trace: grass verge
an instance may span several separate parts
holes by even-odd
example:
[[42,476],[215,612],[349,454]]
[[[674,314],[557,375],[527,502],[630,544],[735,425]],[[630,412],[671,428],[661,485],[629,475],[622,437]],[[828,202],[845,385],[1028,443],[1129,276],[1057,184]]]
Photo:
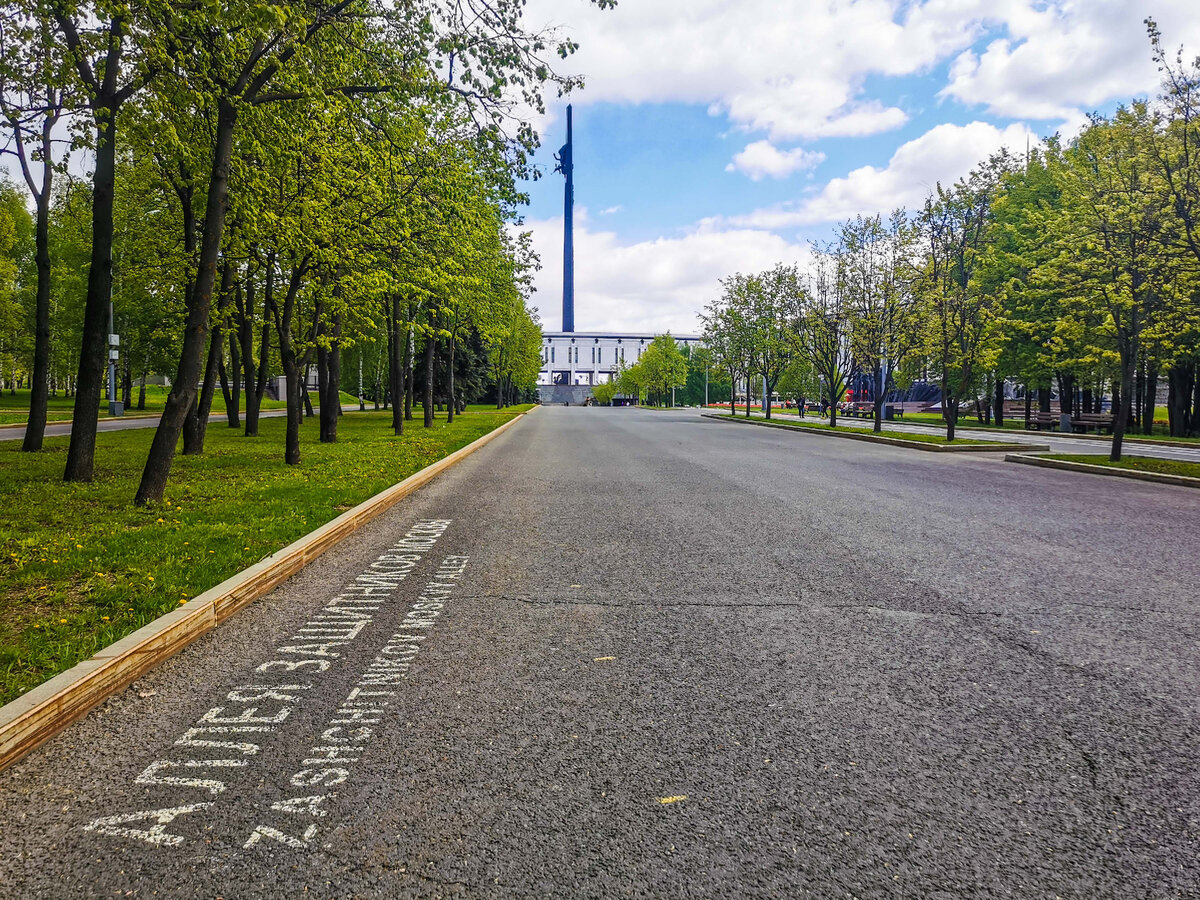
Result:
[[1044,458],[1111,468],[1180,476],[1200,479],[1200,463],[1157,458],[1128,456],[1118,462],[1111,461],[1107,455],[1077,454],[1039,454],[1039,458]]
[[410,422],[402,439],[390,435],[390,412],[345,415],[340,422],[338,444],[318,444],[316,420],[306,420],[302,430],[302,464],[291,468],[282,462],[284,419],[263,419],[258,439],[249,439],[215,421],[210,427],[203,457],[176,457],[165,503],[138,510],[131,503],[154,429],[101,433],[97,441],[97,479],[91,484],[63,484],[61,478],[68,438],[50,438],[41,454],[22,454],[18,441],[0,445],[0,493],[9,498],[0,517],[0,705],[8,701],[332,519],[340,513],[490,431],[528,408],[524,406],[501,411],[475,406],[449,426],[439,419],[431,430]]

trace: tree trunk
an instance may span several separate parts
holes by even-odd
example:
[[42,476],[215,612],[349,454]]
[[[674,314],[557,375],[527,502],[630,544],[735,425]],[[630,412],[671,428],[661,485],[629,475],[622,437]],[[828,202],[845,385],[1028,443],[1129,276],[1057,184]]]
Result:
[[1027,431],[1030,427],[1031,419],[1032,394],[1030,385],[1027,382],[1025,386],[1024,411],[1025,427]]
[[286,410],[285,464],[290,465],[298,465],[300,461],[300,451],[299,432],[301,421],[301,409],[303,393],[301,371],[294,353],[290,351],[284,353],[281,347],[281,355],[286,379]]
[[92,242],[72,421],[71,434],[63,481],[74,482],[90,482],[93,477],[98,414],[104,374],[112,280],[113,214],[116,160],[116,109],[97,106],[94,111],[96,126],[92,199]]
[[198,455],[203,453],[206,431],[216,384],[218,363],[223,356],[223,333],[221,324],[228,301],[232,278],[232,268],[227,261],[222,268],[222,281],[215,321],[210,329],[208,351],[200,393],[194,406],[185,420],[183,430],[183,455]]
[[388,336],[389,366],[389,389],[392,400],[392,426],[394,435],[398,436],[402,435],[405,418],[406,394],[406,371],[409,361],[407,350],[408,344],[408,330],[401,328],[401,302],[398,296],[393,301],[390,308]]
[[224,356],[221,360],[220,369],[223,391],[226,396],[227,425],[232,428],[239,428],[241,424],[240,418],[241,396],[241,370],[240,349],[237,336],[231,333],[229,343],[229,351],[230,365],[226,371]]
[[884,402],[883,395],[884,389],[883,366],[877,362],[873,370],[873,396],[874,403],[873,414],[873,432],[879,434],[883,429]]
[[1060,413],[1068,415],[1075,415],[1073,403],[1074,395],[1074,376],[1069,373],[1064,373],[1060,372],[1056,374],[1059,390]]
[[948,378],[943,374],[940,385],[941,389],[941,400],[943,420],[946,426],[947,441],[952,441],[957,418],[957,405],[951,404],[948,389]]
[[[245,386],[245,436],[249,437],[258,435],[258,415],[261,398],[261,391],[265,386],[261,371],[257,376],[253,353],[253,321],[256,298],[255,282],[248,273],[244,291],[235,296],[235,300],[238,304],[238,341],[240,348],[239,354],[242,366],[242,379]],[[261,342],[262,350],[266,351],[269,334],[264,315],[264,324]],[[266,353],[260,353],[260,360],[265,359]]]
[[1137,355],[1136,349],[1129,346],[1127,342],[1118,341],[1121,360],[1121,381],[1119,394],[1114,389],[1114,415],[1110,461],[1119,462],[1122,457],[1123,442],[1135,396],[1134,384]]
[[128,356],[126,354],[122,371],[122,387],[121,391],[123,408],[127,410],[132,407],[132,394],[133,382],[131,364]]
[[456,342],[452,334],[448,339],[449,347],[449,355],[447,381],[447,425],[453,422],[456,410],[455,385],[455,348]]
[[304,409],[304,416],[311,419],[315,413],[308,388],[308,384],[310,373],[310,364],[306,362],[304,366],[303,373],[301,380],[301,393]]
[[176,376],[157,430],[135,499],[137,506],[161,500],[167,483],[175,447],[186,417],[194,402],[200,373],[201,354],[207,342],[211,309],[225,219],[236,110],[232,102],[223,98],[219,103],[211,173],[208,188],[204,226],[196,276],[188,301],[188,311],[183,344]]
[[1051,390],[1049,386],[1043,386],[1038,388],[1038,398],[1039,412],[1048,413],[1051,411]]
[[1188,436],[1200,436],[1200,362],[1193,366],[1192,373],[1193,395],[1192,410],[1190,420],[1191,424]]
[[148,374],[148,355],[143,367],[139,381],[139,388],[137,406],[138,411],[145,410],[146,396],[146,386]]
[[1149,364],[1146,368],[1144,387],[1144,399],[1142,405],[1143,414],[1142,425],[1142,434],[1147,435],[1153,434],[1153,428],[1156,405],[1157,389],[1159,372],[1157,364]]
[[434,329],[434,323],[431,316],[430,327],[430,333],[426,336],[425,355],[425,380],[423,398],[423,427],[430,428],[433,424],[433,398],[435,378],[435,359],[436,337]]
[[320,440],[324,443],[335,443],[337,439],[337,427],[340,408],[340,339],[342,324],[342,317],[340,313],[335,317],[333,325],[329,332],[331,339],[329,350],[324,353],[324,365],[318,356],[318,375],[323,381],[323,387],[319,396],[320,406]]
[[37,451],[42,447],[47,416],[51,348],[50,343],[50,316],[51,260],[49,249],[49,227],[51,194],[53,173],[53,159],[50,150],[50,132],[53,122],[47,116],[43,129],[42,185],[36,202],[35,255],[37,278],[35,309],[35,340],[30,405],[30,411],[23,439],[22,451]]
[[994,412],[994,422],[997,428],[1004,428],[1005,379],[998,374],[995,377]]
[[[404,363],[402,384],[403,390],[404,420],[413,421],[413,408],[415,401],[415,381],[414,377],[415,355],[415,344],[416,336],[415,329],[411,323],[415,320],[415,311],[410,305],[408,309],[407,320],[410,324],[405,329]],[[401,401],[397,399],[397,404]]]
[[1144,395],[1144,363],[1139,363],[1136,367],[1134,374],[1133,390],[1134,390],[1131,416],[1128,420],[1128,426],[1133,429],[1140,429],[1142,422]]

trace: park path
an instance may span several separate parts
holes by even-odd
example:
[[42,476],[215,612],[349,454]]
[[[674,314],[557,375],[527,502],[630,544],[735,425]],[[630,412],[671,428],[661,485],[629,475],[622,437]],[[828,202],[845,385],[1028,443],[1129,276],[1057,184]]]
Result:
[[980,896],[1197,897],[1200,803],[1200,660],[1196,657],[1200,506],[1191,490],[711,422],[691,413],[589,408],[544,408],[0,776],[0,896],[618,897]]
[[[160,420],[158,415],[148,416],[131,412],[131,417],[101,418],[97,419],[97,432],[106,432],[156,428]],[[48,422],[43,436],[48,437],[70,436],[71,431],[71,421],[64,422]],[[0,441],[23,440],[25,431],[25,427],[0,427]],[[286,410],[280,409],[260,411],[260,418],[272,418],[286,415]],[[224,425],[226,420],[223,414],[219,417],[214,414],[210,421],[210,426]]]

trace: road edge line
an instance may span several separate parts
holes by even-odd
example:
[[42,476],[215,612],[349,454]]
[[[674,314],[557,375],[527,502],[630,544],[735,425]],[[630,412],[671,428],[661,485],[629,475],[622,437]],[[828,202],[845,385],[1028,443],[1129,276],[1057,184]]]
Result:
[[1191,488],[1195,489],[1200,488],[1200,478],[1162,473],[1142,471],[1132,469],[1095,465],[1065,460],[1060,460],[1015,453],[1005,455],[1005,461],[1047,468],[1088,473]]
[[770,422],[754,418],[748,419],[718,414],[701,414],[702,418],[734,424],[747,424],[826,437],[831,437],[896,446],[928,452],[941,453],[1033,451],[1049,451],[1049,446],[1007,442],[996,442],[977,444],[961,444],[941,445],[928,442],[914,441],[865,433],[859,434],[849,432],[831,431],[791,424]]
[[177,609],[167,613],[0,707],[0,770],[7,768],[120,690],[292,576],[333,546],[523,420],[535,406],[370,498],[203,593]]

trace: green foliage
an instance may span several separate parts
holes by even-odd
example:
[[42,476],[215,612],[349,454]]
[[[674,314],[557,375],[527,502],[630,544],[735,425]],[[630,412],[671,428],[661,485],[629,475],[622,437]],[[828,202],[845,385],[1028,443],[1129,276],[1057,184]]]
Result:
[[617,384],[611,381],[601,383],[593,386],[592,391],[593,398],[601,405],[607,406],[611,404],[618,391]]

